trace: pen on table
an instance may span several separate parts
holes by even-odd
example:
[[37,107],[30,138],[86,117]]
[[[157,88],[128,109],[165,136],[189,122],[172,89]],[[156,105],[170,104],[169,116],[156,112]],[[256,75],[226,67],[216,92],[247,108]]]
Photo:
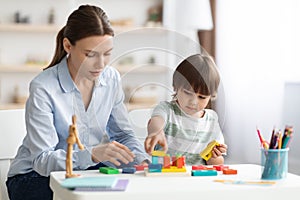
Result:
[[224,180],[220,179],[222,180],[214,180],[214,182],[228,183],[235,184],[241,184],[256,185],[272,185],[277,183],[274,181],[250,181],[234,180]]

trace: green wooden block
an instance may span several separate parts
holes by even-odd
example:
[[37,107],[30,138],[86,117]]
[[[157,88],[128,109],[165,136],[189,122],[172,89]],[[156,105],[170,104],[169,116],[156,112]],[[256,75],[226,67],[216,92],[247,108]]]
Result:
[[119,174],[119,170],[115,168],[109,167],[100,167],[99,170],[100,173],[109,174]]

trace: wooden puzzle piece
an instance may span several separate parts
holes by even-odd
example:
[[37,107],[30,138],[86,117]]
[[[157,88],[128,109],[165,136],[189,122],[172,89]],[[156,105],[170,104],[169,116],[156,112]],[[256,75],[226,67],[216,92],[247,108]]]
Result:
[[209,143],[207,147],[200,153],[201,158],[202,158],[207,161],[208,160],[211,158],[212,154],[212,149],[216,146],[220,144],[215,140],[213,140],[213,141]]

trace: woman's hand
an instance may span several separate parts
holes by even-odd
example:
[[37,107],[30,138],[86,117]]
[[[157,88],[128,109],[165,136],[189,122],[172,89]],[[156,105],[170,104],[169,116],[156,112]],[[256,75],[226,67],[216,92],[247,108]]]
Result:
[[128,147],[115,141],[114,141],[107,144],[102,144],[97,146],[92,149],[92,159],[93,161],[98,163],[99,162],[109,161],[110,162],[117,166],[118,166],[122,163],[118,162],[120,161],[124,163],[127,164],[130,162],[133,162],[135,156],[130,150]]

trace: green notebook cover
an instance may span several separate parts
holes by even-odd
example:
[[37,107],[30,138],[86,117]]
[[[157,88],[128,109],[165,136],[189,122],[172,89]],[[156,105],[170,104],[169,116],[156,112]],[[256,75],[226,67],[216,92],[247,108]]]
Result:
[[67,188],[88,187],[107,188],[111,188],[115,186],[118,180],[117,177],[114,177],[111,176],[107,177],[83,177],[69,178],[64,180],[61,184],[62,187]]

